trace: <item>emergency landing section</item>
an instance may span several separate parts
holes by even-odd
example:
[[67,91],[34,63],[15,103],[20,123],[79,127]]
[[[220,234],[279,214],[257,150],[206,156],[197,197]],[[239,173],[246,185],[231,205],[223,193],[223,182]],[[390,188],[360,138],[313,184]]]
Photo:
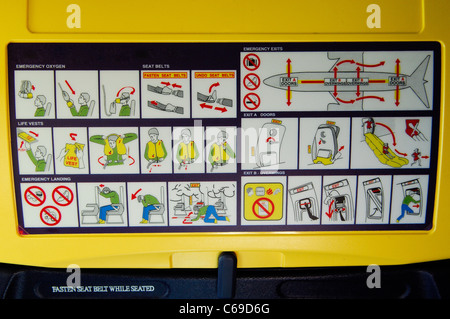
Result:
[[[210,44],[14,44],[9,45],[11,138],[19,233],[25,234],[78,233],[136,233],[287,231],[429,230],[432,226],[439,140],[440,98],[440,47],[435,43],[412,43],[375,45],[366,43],[287,43],[275,47],[234,43]],[[56,53],[64,64],[53,64]],[[42,53],[39,61],[35,60],[36,50]],[[90,47],[90,56],[85,55],[86,46]]]
[[433,67],[434,59],[432,51],[389,52],[385,51],[371,52],[347,52],[264,52],[241,54],[243,79],[241,87],[243,99],[242,111],[343,111],[380,110],[426,110],[433,107]]

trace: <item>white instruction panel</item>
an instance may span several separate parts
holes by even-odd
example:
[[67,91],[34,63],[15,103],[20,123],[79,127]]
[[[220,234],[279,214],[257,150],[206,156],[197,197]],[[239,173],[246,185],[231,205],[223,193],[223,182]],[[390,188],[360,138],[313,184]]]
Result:
[[356,43],[240,43],[114,44],[13,43],[8,46],[11,145],[17,208],[19,234],[221,232],[296,231],[428,230],[432,227],[438,155],[440,117],[441,47],[437,42]]

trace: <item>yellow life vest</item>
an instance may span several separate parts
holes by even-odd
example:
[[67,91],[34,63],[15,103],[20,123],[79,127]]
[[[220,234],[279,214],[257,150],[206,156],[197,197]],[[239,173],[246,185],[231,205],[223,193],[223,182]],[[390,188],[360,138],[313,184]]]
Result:
[[161,158],[165,156],[165,154],[164,150],[162,146],[162,142],[163,141],[159,140],[155,143],[151,142],[148,142],[148,150],[147,152],[148,158]]
[[181,141],[180,146],[180,151],[179,156],[184,159],[194,159],[196,155],[195,153],[194,142],[192,141],[187,145]]
[[225,148],[221,145],[214,144],[212,147],[213,148],[212,153],[212,158],[214,162],[224,161],[228,161],[230,157],[227,153]]
[[64,158],[64,165],[67,167],[79,168],[79,160],[75,152],[75,149],[78,147],[74,144],[66,144],[66,148],[65,149],[67,152]]
[[[126,148],[122,138],[120,137],[118,137],[116,141],[116,144],[117,154],[121,155],[125,155],[126,153]],[[104,151],[105,155],[112,155],[114,152],[112,148],[110,147],[108,139],[109,138],[105,139],[105,146]]]

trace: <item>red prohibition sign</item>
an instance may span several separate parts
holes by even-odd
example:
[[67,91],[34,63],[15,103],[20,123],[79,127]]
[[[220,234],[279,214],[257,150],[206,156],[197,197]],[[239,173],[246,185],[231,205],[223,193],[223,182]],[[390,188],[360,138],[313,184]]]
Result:
[[248,93],[244,98],[243,100],[245,108],[246,108],[249,110],[253,110],[257,109],[260,105],[261,101],[259,96],[257,94],[253,93]]
[[244,78],[243,83],[246,89],[251,90],[256,90],[260,85],[261,81],[258,75],[254,73],[248,73]]
[[[268,218],[273,215],[275,209],[275,205],[274,204],[270,199],[266,198],[263,197],[258,199],[253,203],[252,210],[254,215],[258,218],[264,219]],[[263,206],[262,201],[266,201],[271,205],[268,205],[271,206],[270,212],[266,207]],[[261,209],[267,214],[266,216],[262,216],[257,213],[257,209]]]
[[53,190],[52,195],[53,200],[57,205],[62,206],[67,206],[71,204],[74,198],[73,192],[72,191],[69,187],[63,186],[58,186]]
[[40,214],[40,218],[43,223],[49,226],[54,226],[58,224],[61,220],[61,214],[58,208],[57,208],[53,206],[46,206],[41,210]]
[[251,53],[249,54],[248,54],[244,57],[243,62],[245,68],[250,71],[254,71],[258,69],[260,65],[260,59],[258,55]]
[[[45,191],[41,188],[37,186],[32,186],[28,188],[27,188],[24,194],[25,201],[30,205],[34,207],[38,207],[44,203],[46,199],[46,195]],[[38,192],[42,193],[41,197]]]

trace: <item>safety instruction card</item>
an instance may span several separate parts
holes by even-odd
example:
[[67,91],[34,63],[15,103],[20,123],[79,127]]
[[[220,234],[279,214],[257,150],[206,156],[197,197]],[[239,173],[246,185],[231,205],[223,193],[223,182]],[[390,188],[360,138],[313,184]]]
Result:
[[9,90],[12,158],[19,230],[21,234],[218,232],[301,231],[429,230],[432,226],[437,168],[440,110],[440,78],[441,48],[438,42],[408,42],[356,43],[14,43],[8,44]]

